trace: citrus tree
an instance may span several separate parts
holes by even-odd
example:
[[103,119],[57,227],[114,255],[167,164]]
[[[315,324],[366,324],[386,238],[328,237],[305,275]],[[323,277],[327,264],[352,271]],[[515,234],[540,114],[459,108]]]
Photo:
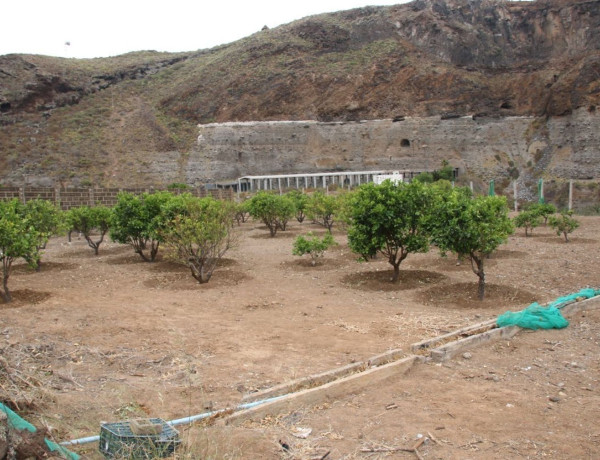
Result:
[[60,233],[64,226],[64,217],[62,211],[50,201],[41,199],[35,199],[27,202],[23,208],[23,212],[35,228],[37,233],[38,239],[37,245],[39,257],[37,257],[36,268],[39,272],[41,265],[41,250],[46,248],[46,245],[51,236]]
[[278,195],[264,191],[260,191],[249,200],[248,205],[248,210],[251,216],[256,219],[261,221],[266,225],[270,232],[270,236],[274,237],[279,229],[286,231],[287,223],[295,214],[296,210],[293,200],[288,197],[283,195]]
[[306,207],[308,200],[308,196],[300,190],[294,190],[289,191],[286,195],[294,202],[296,211],[296,218],[299,223],[302,223],[306,215]]
[[176,261],[185,265],[189,268],[193,277],[200,283],[205,283],[210,280],[218,262],[231,246],[233,239],[232,225],[236,210],[233,203],[216,200],[210,197],[200,199],[191,197],[184,201],[184,207],[161,231],[161,237],[168,249],[168,255]]
[[[113,216],[111,224],[110,236],[112,240],[124,244],[129,244],[142,259],[147,262],[153,262],[158,252],[161,240],[161,232],[164,227],[171,219],[165,212],[166,207],[172,200],[179,199],[181,203],[186,198],[182,195],[176,197],[168,192],[145,193],[140,196],[129,193],[123,192],[118,195],[117,202],[113,209]],[[175,209],[171,208],[172,213],[176,213]]]
[[246,222],[248,218],[249,214],[248,209],[248,201],[242,201],[240,202],[235,204],[235,219],[238,225],[242,225],[241,224]]
[[408,184],[404,183],[395,184],[388,180],[379,185],[370,183],[362,186],[352,195],[350,204],[349,217],[348,243],[352,251],[360,255],[365,260],[373,256],[378,252],[384,255],[393,267],[394,271],[392,281],[398,281],[400,272],[399,268],[401,263],[410,253],[427,252],[429,248],[429,236],[424,222],[432,203],[432,193],[430,188],[417,181]]
[[575,229],[579,227],[579,222],[573,217],[573,211],[566,211],[568,212],[563,212],[558,216],[550,216],[548,221],[550,226],[555,230],[558,236],[563,235],[565,239],[565,242],[569,242],[568,235],[574,231]]
[[327,195],[321,191],[315,191],[308,199],[306,205],[306,215],[314,221],[327,228],[330,233],[337,213],[339,208],[339,204],[335,196],[331,195]]
[[320,238],[312,232],[308,232],[306,237],[302,235],[298,236],[294,243],[292,255],[302,256],[308,253],[311,257],[311,262],[314,267],[318,259],[322,257],[327,249],[336,244],[331,233],[327,233],[323,238]]
[[533,212],[539,215],[544,220],[544,224],[547,224],[549,217],[557,212],[557,210],[555,206],[549,203],[533,203],[528,206],[526,210]]
[[31,265],[35,266],[39,257],[38,245],[40,240],[40,237],[30,217],[26,215],[23,205],[18,200],[14,199],[9,201],[0,201],[0,260],[2,263],[2,286],[0,289],[0,298],[7,303],[12,301],[12,296],[8,286],[8,282],[11,272],[13,262],[19,258],[23,258]]
[[461,188],[438,194],[427,224],[432,236],[432,241],[439,247],[442,252],[449,251],[470,258],[472,270],[478,276],[478,298],[483,301],[485,293],[485,279],[484,262],[488,255],[494,252],[514,231],[513,224],[508,215],[508,207],[505,198],[500,196],[483,196],[472,198],[470,190]]
[[[80,232],[84,237],[89,245],[94,251],[95,256],[99,254],[99,248],[106,234],[109,230],[112,216],[112,212],[111,208],[100,206],[91,207],[89,206],[80,206],[82,207],[73,208],[68,211],[66,219],[69,227],[75,231]],[[96,239],[94,239],[94,234],[96,234]]]
[[534,228],[538,227],[542,221],[542,216],[534,210],[528,210],[522,211],[512,219],[516,228],[524,228],[526,237],[532,234]]

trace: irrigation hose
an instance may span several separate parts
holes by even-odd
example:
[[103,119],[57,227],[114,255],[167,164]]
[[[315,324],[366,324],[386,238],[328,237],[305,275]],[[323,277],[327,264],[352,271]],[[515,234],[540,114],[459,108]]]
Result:
[[[177,426],[186,424],[190,424],[196,421],[211,417],[229,411],[229,409],[223,409],[219,410],[213,411],[168,421],[166,423],[172,426]],[[238,411],[251,408],[270,402],[278,400],[289,395],[287,394],[266,399],[248,403],[241,404],[234,409],[234,411]],[[85,437],[69,441],[61,442],[60,445],[66,446],[81,445],[95,442],[99,442],[100,436],[96,434],[96,436]]]

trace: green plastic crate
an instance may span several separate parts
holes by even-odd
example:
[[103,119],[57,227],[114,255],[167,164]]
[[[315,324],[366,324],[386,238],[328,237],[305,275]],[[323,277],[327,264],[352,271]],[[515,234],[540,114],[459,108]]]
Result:
[[172,455],[181,442],[179,432],[160,418],[153,418],[148,421],[162,426],[162,432],[158,434],[146,435],[140,435],[134,434],[131,430],[129,421],[101,424],[99,447],[100,452],[107,458],[132,459],[151,459],[168,457]]

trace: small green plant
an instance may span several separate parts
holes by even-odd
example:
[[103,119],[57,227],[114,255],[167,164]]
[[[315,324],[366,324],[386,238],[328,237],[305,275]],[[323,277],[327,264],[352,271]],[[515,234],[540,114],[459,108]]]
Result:
[[248,220],[249,215],[248,206],[249,202],[247,201],[243,201],[235,204],[235,215],[234,217],[238,225],[240,225]]
[[13,262],[17,259],[22,257],[32,266],[37,266],[37,261],[39,257],[38,245],[40,241],[40,236],[31,219],[24,211],[24,206],[16,199],[5,201],[0,200],[0,261],[2,264],[2,283],[0,286],[0,298],[6,303],[11,302],[12,296],[8,286],[8,280],[10,275]]
[[302,256],[308,253],[311,257],[311,262],[314,267],[317,263],[318,259],[322,257],[327,249],[336,244],[331,233],[327,233],[323,238],[320,238],[312,232],[308,232],[305,238],[303,235],[298,236],[294,243],[292,255]]
[[542,220],[542,216],[538,214],[535,210],[526,210],[528,211],[523,211],[513,218],[513,222],[516,228],[525,228],[525,235],[526,237],[531,235],[534,228],[539,226]]
[[185,183],[181,183],[175,182],[168,185],[167,184],[167,189],[170,190],[188,190],[192,188],[187,184]]
[[336,215],[339,209],[339,203],[336,197],[332,195],[327,195],[321,191],[315,191],[308,199],[306,206],[306,215],[315,222],[327,228],[330,233],[331,233]]
[[537,214],[544,219],[544,225],[547,225],[548,217],[556,213],[557,211],[555,206],[549,203],[532,203],[526,210],[531,211]]
[[550,216],[548,220],[549,225],[555,230],[558,236],[563,235],[567,244],[569,241],[568,234],[573,232],[577,228],[579,227],[579,222],[573,217],[573,211],[566,211],[568,212],[563,212],[558,216]]
[[294,203],[296,207],[296,218],[299,223],[302,223],[305,217],[305,213],[308,200],[308,195],[299,190],[291,190],[286,194]]
[[[91,207],[89,206],[82,206],[77,208],[73,208],[67,212],[67,224],[69,228],[83,234],[89,246],[94,250],[94,254],[98,255],[99,251],[99,247],[103,241],[106,234],[110,227],[112,213],[112,209],[102,206]],[[92,234],[94,231],[99,234],[97,240],[92,239]]]
[[260,220],[266,225],[270,232],[270,237],[275,237],[278,229],[285,231],[288,222],[296,213],[296,209],[293,200],[286,196],[278,195],[264,191],[260,191],[248,201],[248,211],[253,218]]
[[40,271],[41,265],[41,250],[46,248],[46,245],[51,236],[59,233],[64,225],[63,222],[63,215],[60,209],[50,201],[41,199],[35,199],[27,202],[23,209],[26,218],[27,216],[37,232],[38,238],[38,255],[36,265],[36,270]]

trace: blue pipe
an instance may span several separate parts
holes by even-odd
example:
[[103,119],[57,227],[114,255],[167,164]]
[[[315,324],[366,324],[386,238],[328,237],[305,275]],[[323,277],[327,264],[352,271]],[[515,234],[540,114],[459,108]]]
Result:
[[[190,424],[196,421],[204,419],[227,411],[227,409],[223,409],[219,410],[213,411],[168,421],[166,423],[172,426],[176,426],[186,424]],[[287,395],[278,396],[253,402],[241,404],[233,410],[236,411],[252,408],[263,404],[281,399]],[[91,436],[59,443],[62,445],[80,445],[99,441],[100,436]]]

